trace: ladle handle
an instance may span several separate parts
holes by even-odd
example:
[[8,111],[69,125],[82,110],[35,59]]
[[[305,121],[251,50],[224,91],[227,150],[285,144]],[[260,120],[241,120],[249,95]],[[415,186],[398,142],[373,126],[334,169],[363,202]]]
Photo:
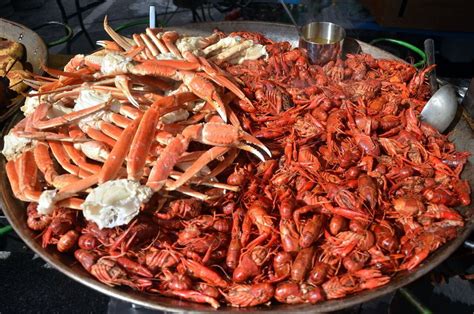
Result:
[[[427,66],[432,66],[430,65],[435,64],[435,55],[434,40],[430,38],[424,41],[424,47],[427,60]],[[436,71],[434,68],[429,74],[429,80],[432,96],[438,89],[438,84],[436,78]]]
[[285,0],[280,0],[281,5],[282,5],[285,10],[287,14],[291,20],[296,29],[299,36],[300,37],[302,37],[301,29],[297,23],[288,7],[284,1]]

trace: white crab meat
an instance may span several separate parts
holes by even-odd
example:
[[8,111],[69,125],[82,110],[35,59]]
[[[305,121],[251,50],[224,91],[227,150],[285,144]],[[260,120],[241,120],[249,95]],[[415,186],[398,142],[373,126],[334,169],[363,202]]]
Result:
[[101,142],[95,141],[90,141],[88,142],[78,143],[74,143],[74,147],[79,150],[80,150],[89,158],[96,161],[103,162],[107,159],[110,153],[110,150],[107,145]]
[[36,108],[39,106],[40,102],[40,97],[36,96],[32,97],[26,97],[24,104],[20,109],[24,114],[26,116],[27,116],[35,112]]
[[42,192],[39,199],[37,209],[38,213],[45,215],[49,215],[53,212],[55,205],[56,200],[55,199],[56,196],[58,191],[56,189],[54,190],[46,190]]
[[226,49],[236,45],[242,42],[242,38],[238,36],[229,36],[219,40],[218,42],[203,49],[203,53],[207,56],[210,56],[215,55],[221,52]]
[[206,101],[202,100],[197,100],[199,101],[191,102],[187,103],[187,109],[190,111],[195,112],[193,113],[199,112],[203,109],[206,104]]
[[242,64],[244,61],[249,60],[256,60],[262,57],[262,56],[266,58],[268,57],[268,53],[263,45],[258,44],[248,48],[241,53],[240,53],[235,57],[230,60],[229,59],[229,63],[236,64]]
[[[113,96],[109,93],[104,93],[96,91],[89,89],[82,89],[79,96],[76,100],[75,105],[73,110],[77,111],[91,107],[109,101]],[[110,111],[115,112],[119,112],[121,104],[117,99],[113,99],[109,111],[105,110],[102,110],[95,113],[87,116],[81,119],[78,124],[81,130],[86,132],[88,127],[99,129],[99,122],[104,121],[111,122],[110,115]]]
[[236,52],[231,55],[227,61],[232,64],[240,64],[247,60],[256,60],[262,57],[268,57],[268,53],[263,45],[253,43],[253,41],[249,40],[244,41],[241,37],[237,36],[229,36],[220,40],[216,43],[205,48],[202,52],[208,57],[210,57],[218,55],[240,44],[245,44],[249,46],[243,50]]
[[73,110],[72,108],[68,107],[67,107],[60,101],[56,101],[51,107],[48,112],[47,117],[50,119],[68,114],[72,112]]
[[9,135],[4,136],[4,145],[2,153],[8,161],[16,159],[20,155],[25,151],[31,149],[34,143],[33,140],[25,138],[19,137],[11,133],[7,134]]
[[[46,95],[39,97],[26,97],[24,105],[19,109],[25,114],[23,115],[28,116],[34,113],[36,109],[39,105],[42,100],[47,102],[51,101]],[[72,108],[68,107],[60,100],[53,103],[47,114],[47,118],[50,119],[64,115],[73,112]]]
[[82,205],[84,217],[88,220],[96,223],[100,229],[105,228],[111,228],[129,223],[140,212],[140,206],[151,198],[153,191],[149,187],[140,185],[140,183],[136,181],[125,179],[121,179],[106,182],[100,185],[90,192]]
[[106,54],[106,55],[96,60],[100,60],[101,72],[106,75],[111,75],[118,74],[127,73],[131,65],[131,59],[122,55],[122,54],[112,52]]
[[178,122],[187,120],[189,117],[189,113],[187,110],[183,109],[180,109],[173,111],[163,115],[160,119],[164,124],[170,124]]
[[157,55],[154,57],[158,60],[178,60],[179,58],[172,53],[161,53]]
[[191,51],[193,53],[198,55],[202,55],[202,43],[205,42],[205,38],[201,37],[200,37],[187,36],[179,38],[176,42],[176,46],[178,50],[182,53],[187,51]]

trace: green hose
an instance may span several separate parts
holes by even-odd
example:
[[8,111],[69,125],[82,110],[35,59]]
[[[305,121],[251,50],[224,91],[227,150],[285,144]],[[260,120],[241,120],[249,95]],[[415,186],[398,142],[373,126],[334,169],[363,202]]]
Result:
[[405,288],[400,288],[399,291],[401,294],[403,296],[415,307],[420,314],[432,314],[433,312],[427,307],[423,304],[413,295]]
[[69,41],[73,36],[73,31],[69,25],[60,22],[54,21],[49,21],[33,29],[35,31],[48,26],[54,25],[63,26],[66,32],[66,35],[54,41],[47,43],[48,48],[50,48],[64,43]]
[[422,60],[414,64],[414,66],[418,68],[424,66],[426,63],[426,59],[427,61],[426,55],[422,50],[415,46],[411,44],[404,41],[394,39],[390,38],[378,38],[370,42],[371,46],[372,45],[379,42],[384,41],[388,42],[393,43],[406,48],[410,50],[419,55],[422,59]]
[[0,228],[0,237],[4,235],[5,235],[13,230],[13,228],[9,225],[5,226]]

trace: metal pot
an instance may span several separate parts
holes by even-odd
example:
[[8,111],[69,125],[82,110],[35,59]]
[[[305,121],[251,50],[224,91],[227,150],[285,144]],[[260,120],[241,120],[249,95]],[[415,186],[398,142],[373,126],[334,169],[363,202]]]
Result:
[[302,27],[301,33],[302,34],[299,40],[299,47],[304,48],[307,50],[308,57],[312,64],[323,65],[330,61],[335,61],[341,57],[344,40],[346,36],[345,30],[340,26],[336,24],[328,22],[312,22]]

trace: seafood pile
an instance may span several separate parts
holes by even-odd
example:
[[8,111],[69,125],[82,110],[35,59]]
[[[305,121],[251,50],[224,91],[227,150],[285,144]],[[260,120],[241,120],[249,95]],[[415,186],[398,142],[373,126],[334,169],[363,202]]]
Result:
[[51,77],[34,76],[28,83],[34,88],[22,108],[25,116],[4,139],[3,153],[7,159],[6,171],[15,197],[27,203],[27,227],[40,232],[43,247],[54,246],[60,252],[72,254],[93,277],[110,286],[124,285],[142,291],[220,307],[224,304],[243,308],[276,302],[294,304],[319,302],[386,285],[398,271],[415,269],[435,249],[457,236],[457,229],[464,225],[464,219],[454,207],[470,205],[470,185],[459,177],[470,154],[456,151],[449,139],[417,118],[430,93],[424,77],[433,67],[418,72],[413,66],[394,60],[377,60],[365,54],[347,56],[346,60],[332,61],[323,66],[311,65],[304,51],[284,42],[273,42],[259,33],[237,32],[228,35],[217,31],[204,39],[152,28],[130,39],[115,33],[105,20],[104,28],[114,41],[100,41],[104,49],[89,55],[76,55],[62,71],[45,68]]

